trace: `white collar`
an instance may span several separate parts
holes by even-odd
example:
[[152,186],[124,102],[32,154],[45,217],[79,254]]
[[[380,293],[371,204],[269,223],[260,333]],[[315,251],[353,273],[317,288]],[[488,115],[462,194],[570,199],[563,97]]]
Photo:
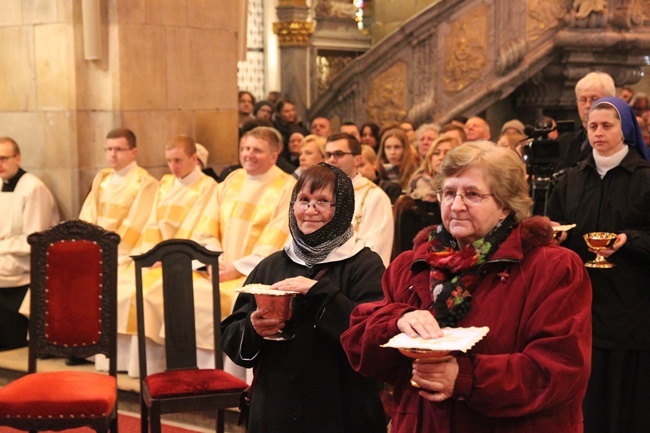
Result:
[[[357,237],[356,231],[353,236],[340,246],[331,251],[327,257],[318,264],[336,262],[345,260],[358,254],[365,246],[365,241]],[[283,248],[291,260],[298,264],[306,266],[306,263],[296,255],[293,241],[290,235]]]
[[137,167],[137,163],[136,161],[132,161],[131,163],[119,170],[117,170],[113,169],[114,178],[115,177],[123,178],[127,176],[130,171],[136,167]]
[[599,175],[602,179],[609,170],[618,166],[629,152],[629,146],[624,145],[622,149],[609,156],[604,156],[600,154],[594,149],[593,151],[593,155],[595,162],[597,171]]
[[203,174],[198,166],[192,171],[192,172],[183,178],[181,178],[175,177],[174,184],[179,184],[185,186],[189,186],[191,185],[198,180]]

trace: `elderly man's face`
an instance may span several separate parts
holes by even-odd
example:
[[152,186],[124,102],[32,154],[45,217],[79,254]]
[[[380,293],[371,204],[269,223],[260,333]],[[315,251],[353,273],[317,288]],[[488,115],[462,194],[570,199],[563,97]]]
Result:
[[578,111],[582,124],[585,129],[587,128],[587,122],[589,114],[589,111],[594,102],[601,98],[605,96],[601,88],[588,88],[577,95],[577,107]]
[[466,122],[465,126],[465,130],[467,141],[490,140],[490,131],[489,126],[486,121],[479,117],[472,117]]

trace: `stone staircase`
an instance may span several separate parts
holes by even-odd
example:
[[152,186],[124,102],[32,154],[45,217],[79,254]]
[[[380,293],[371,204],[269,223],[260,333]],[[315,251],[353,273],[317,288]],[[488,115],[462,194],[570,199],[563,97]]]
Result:
[[474,115],[495,108],[506,116],[516,114],[520,118],[527,117],[537,118],[543,108],[558,112],[575,110],[574,84],[591,70],[603,70],[613,76],[617,85],[636,83],[642,76],[641,66],[649,64],[647,54],[650,50],[650,2],[629,0],[446,0],[433,3],[365,53],[351,62],[336,75],[311,106],[307,117],[325,116],[336,121],[355,120],[359,125],[369,120],[381,125],[406,119],[419,123],[435,121],[441,125],[457,115]]

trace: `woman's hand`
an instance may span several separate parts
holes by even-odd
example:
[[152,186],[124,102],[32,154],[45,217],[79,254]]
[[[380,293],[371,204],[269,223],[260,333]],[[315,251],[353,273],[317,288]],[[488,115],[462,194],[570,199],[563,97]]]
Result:
[[[565,241],[568,236],[567,231],[554,231],[554,235],[553,240],[557,245],[559,245],[564,241]],[[561,225],[557,222],[553,221],[551,221],[551,225],[552,227],[559,226]]]
[[281,320],[275,319],[265,318],[264,316],[269,313],[269,309],[265,307],[263,308],[259,308],[251,314],[251,323],[253,327],[257,334],[263,337],[273,335],[277,333],[280,329],[284,328],[285,324]]
[[612,255],[624,245],[627,241],[627,237],[625,233],[619,233],[611,249],[604,249],[596,251],[596,250],[589,249],[590,252],[599,254],[606,258]]
[[411,337],[420,337],[429,339],[442,337],[443,335],[438,323],[431,313],[427,310],[416,310],[404,314],[397,322],[397,326],[400,331],[405,333]]
[[418,394],[427,400],[434,402],[441,402],[451,397],[453,393],[455,382],[458,374],[459,368],[456,358],[452,356],[448,356],[443,358],[418,359],[413,364],[411,384],[417,388],[423,388]]
[[219,263],[219,281],[229,281],[238,278],[243,275],[231,264],[223,263]]
[[269,288],[274,290],[293,291],[305,295],[318,281],[310,279],[302,276],[298,276],[285,279],[274,284]]

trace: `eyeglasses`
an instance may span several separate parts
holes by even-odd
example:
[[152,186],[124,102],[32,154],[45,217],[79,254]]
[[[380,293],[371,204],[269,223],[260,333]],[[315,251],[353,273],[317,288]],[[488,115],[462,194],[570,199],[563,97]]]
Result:
[[312,205],[316,211],[321,212],[328,212],[331,208],[336,206],[336,204],[331,202],[322,200],[318,200],[314,202],[311,202],[305,199],[301,199],[294,202],[294,210],[306,211]]
[[440,203],[446,205],[450,205],[453,203],[457,196],[459,196],[464,204],[469,206],[476,205],[480,204],[485,198],[490,196],[494,196],[494,194],[480,194],[474,191],[467,191],[463,193],[458,193],[454,191],[450,190],[440,190],[437,192],[437,196]]
[[338,150],[337,151],[331,152],[325,152],[324,154],[325,160],[329,159],[333,157],[338,160],[339,159],[346,155],[354,155],[354,153],[352,152],[345,152]]
[[600,99],[600,97],[593,96],[591,97],[581,97],[576,100],[577,103],[584,106],[585,105],[589,102],[591,104],[595,103],[596,101]]
[[115,152],[119,153],[129,151],[133,149],[129,148],[126,148],[110,147],[106,147],[105,146],[104,151],[108,153]]
[[0,156],[0,163],[5,163],[9,160],[15,157],[17,155],[12,155],[10,156]]

